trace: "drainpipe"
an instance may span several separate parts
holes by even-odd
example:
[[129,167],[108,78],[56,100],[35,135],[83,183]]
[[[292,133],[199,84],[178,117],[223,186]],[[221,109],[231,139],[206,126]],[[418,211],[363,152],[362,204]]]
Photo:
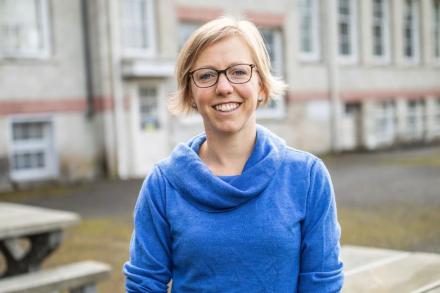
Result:
[[326,0],[325,2],[327,6],[325,10],[326,22],[327,22],[325,35],[327,58],[327,62],[328,92],[330,97],[331,111],[330,131],[331,149],[334,153],[340,151],[340,139],[341,131],[340,133],[341,107],[339,82],[338,53],[338,35],[337,18],[338,0]]
[[90,37],[89,28],[90,30],[89,19],[89,13],[87,0],[81,0],[82,25],[83,37],[84,62],[85,70],[86,95],[87,105],[87,110],[86,114],[88,118],[92,118],[95,111],[94,106],[94,102],[93,98],[94,96],[93,85],[92,62],[91,54]]
[[128,179],[128,163],[127,138],[124,134],[126,129],[124,104],[123,81],[121,65],[121,44],[120,33],[121,31],[119,1],[108,1],[109,41],[109,45],[111,84],[111,90],[113,102],[114,120],[116,157],[117,171],[119,178],[124,179]]

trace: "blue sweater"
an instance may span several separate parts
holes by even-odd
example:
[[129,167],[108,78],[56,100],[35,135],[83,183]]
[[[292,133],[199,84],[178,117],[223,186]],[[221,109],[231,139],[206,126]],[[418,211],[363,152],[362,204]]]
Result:
[[340,230],[337,220],[333,187],[328,173],[322,162],[313,155],[287,147],[282,140],[259,125],[254,149],[240,176],[215,176],[198,157],[199,146],[207,139],[205,135],[197,136],[187,143],[178,145],[169,157],[157,164],[142,186],[135,210],[135,225],[130,248],[130,259],[124,266],[127,292],[166,292],[168,281],[173,280],[173,292],[277,292],[339,292],[343,282],[342,264],[339,259],[339,246]]

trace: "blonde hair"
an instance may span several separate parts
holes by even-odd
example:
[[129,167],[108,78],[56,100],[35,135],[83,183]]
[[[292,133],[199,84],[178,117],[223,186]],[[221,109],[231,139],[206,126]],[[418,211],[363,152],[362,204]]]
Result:
[[261,34],[252,22],[244,20],[238,20],[231,17],[224,16],[208,22],[196,30],[185,43],[177,58],[176,69],[178,88],[177,92],[170,97],[169,107],[170,111],[174,114],[188,113],[192,111],[192,97],[189,73],[197,59],[203,50],[219,41],[232,36],[238,36],[247,44],[250,50],[259,74],[261,83],[261,90],[263,94],[261,104],[266,105],[272,97],[278,96],[283,94],[286,87],[285,83],[280,79],[271,75],[271,66],[269,56]]

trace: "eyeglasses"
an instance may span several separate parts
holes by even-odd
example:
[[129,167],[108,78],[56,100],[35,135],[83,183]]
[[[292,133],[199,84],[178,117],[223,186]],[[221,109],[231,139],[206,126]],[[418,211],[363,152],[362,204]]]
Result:
[[252,77],[252,69],[257,66],[253,64],[237,64],[229,67],[223,70],[217,70],[210,68],[202,68],[192,71],[189,73],[196,86],[200,88],[206,88],[214,86],[218,82],[220,74],[224,73],[228,81],[234,84],[240,84],[247,83]]

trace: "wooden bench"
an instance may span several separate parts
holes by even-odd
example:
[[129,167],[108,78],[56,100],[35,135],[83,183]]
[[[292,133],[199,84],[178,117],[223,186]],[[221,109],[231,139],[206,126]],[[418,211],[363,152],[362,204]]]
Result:
[[61,290],[67,290],[72,293],[88,293],[97,292],[96,287],[96,283],[108,277],[112,268],[106,264],[94,261],[82,261],[62,266],[15,276],[2,279],[0,279],[0,293],[40,293],[57,292]]

